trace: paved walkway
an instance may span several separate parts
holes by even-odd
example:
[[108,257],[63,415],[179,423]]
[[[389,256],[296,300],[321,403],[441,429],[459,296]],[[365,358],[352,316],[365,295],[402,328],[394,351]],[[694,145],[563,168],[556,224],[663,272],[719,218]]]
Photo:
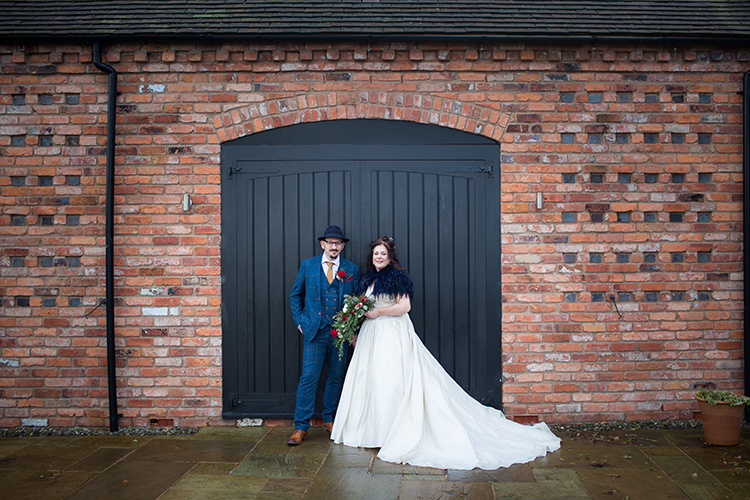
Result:
[[372,451],[333,445],[323,428],[312,428],[309,439],[294,449],[284,444],[292,429],[288,427],[262,427],[254,428],[206,428],[191,436],[170,437],[150,436],[109,436],[0,438],[0,499],[124,500],[363,499],[578,499],[633,500],[639,499],[750,500],[750,429],[744,427],[742,443],[732,447],[713,447],[704,444],[701,430],[665,430],[558,433],[563,439],[562,449],[531,463],[493,471],[455,471],[395,465],[378,460]]

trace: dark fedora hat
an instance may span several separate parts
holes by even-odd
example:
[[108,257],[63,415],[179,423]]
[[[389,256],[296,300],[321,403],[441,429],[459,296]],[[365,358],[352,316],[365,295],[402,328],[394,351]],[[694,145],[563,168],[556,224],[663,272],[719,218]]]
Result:
[[335,238],[340,239],[345,242],[347,242],[350,240],[343,236],[343,232],[340,227],[334,225],[330,225],[325,231],[324,235],[318,238],[319,241],[324,239],[331,238]]

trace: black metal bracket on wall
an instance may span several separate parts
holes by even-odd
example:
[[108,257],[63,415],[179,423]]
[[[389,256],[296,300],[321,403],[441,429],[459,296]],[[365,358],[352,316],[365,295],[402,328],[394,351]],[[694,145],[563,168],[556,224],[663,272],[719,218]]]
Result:
[[617,307],[616,297],[614,294],[610,294],[609,297],[610,301],[614,304],[615,309],[619,317],[619,319],[623,319],[623,317],[619,310],[618,305]]

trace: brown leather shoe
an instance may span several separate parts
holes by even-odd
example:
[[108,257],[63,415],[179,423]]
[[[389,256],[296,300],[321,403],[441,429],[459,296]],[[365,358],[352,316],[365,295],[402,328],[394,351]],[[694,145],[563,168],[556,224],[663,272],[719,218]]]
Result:
[[289,440],[287,442],[288,445],[295,446],[301,444],[303,440],[307,439],[307,432],[299,429],[295,429]]
[[323,429],[324,427],[330,434],[332,431],[333,423],[332,421],[330,422],[324,422],[322,425]]

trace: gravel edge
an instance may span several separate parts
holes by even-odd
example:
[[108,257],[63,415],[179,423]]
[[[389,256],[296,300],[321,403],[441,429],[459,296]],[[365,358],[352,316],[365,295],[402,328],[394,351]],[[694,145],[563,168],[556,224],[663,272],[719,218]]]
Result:
[[4,428],[0,429],[0,437],[38,437],[61,436],[189,436],[198,432],[201,428],[193,427],[176,427],[162,428],[140,427],[130,427],[122,428],[116,432],[112,432],[105,428],[71,427],[17,427],[15,428]]
[[583,423],[571,424],[560,424],[550,425],[551,429],[558,432],[574,432],[591,431],[595,432],[604,431],[614,431],[625,430],[629,431],[638,430],[659,430],[682,429],[702,429],[702,420],[675,420],[673,421],[648,421],[614,422]]
[[[70,428],[54,427],[18,427],[14,428],[0,428],[0,437],[35,437],[58,436],[189,436],[197,433],[202,427],[128,427],[122,428],[116,432],[112,432],[105,428],[74,427]],[[572,424],[549,424],[550,429],[556,432],[586,432],[652,430],[687,429],[702,429],[702,420],[675,420],[673,421],[649,421],[578,423]],[[745,421],[742,427],[750,427],[750,423]]]

